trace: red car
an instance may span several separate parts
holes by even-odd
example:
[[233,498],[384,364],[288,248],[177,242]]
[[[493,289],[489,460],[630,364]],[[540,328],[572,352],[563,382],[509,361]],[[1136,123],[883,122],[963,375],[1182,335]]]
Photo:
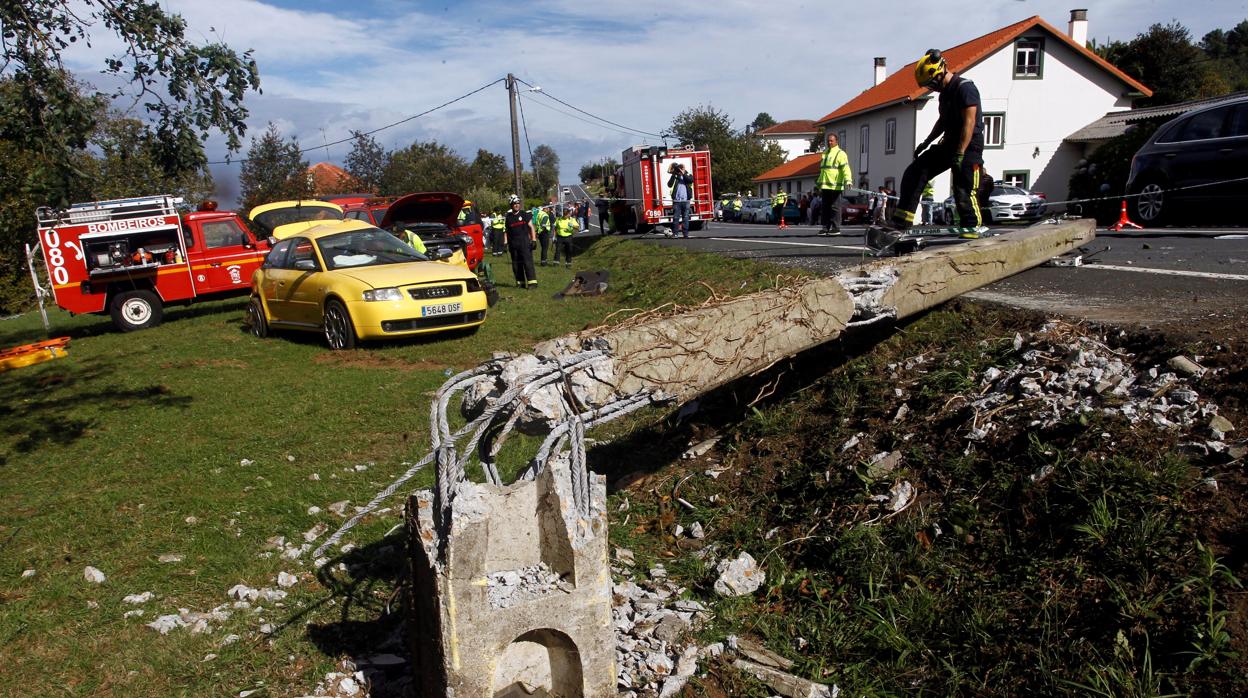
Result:
[[864,202],[860,203],[857,196],[844,196],[840,202],[842,214],[842,225],[850,225],[865,224],[869,223],[869,206]]
[[370,197],[347,203],[334,201],[343,207],[345,219],[361,220],[379,226],[385,214],[386,210],[395,199],[394,197]]
[[[465,255],[469,268],[475,271],[483,259],[484,251],[484,229],[479,215],[472,204],[458,194],[447,192],[421,192],[406,195],[390,202],[379,219],[371,218],[375,225],[387,230],[398,224],[415,233],[428,245],[449,238],[458,238],[465,245]],[[380,207],[378,203],[367,210],[367,215],[375,216]],[[357,215],[361,220],[371,220]]]

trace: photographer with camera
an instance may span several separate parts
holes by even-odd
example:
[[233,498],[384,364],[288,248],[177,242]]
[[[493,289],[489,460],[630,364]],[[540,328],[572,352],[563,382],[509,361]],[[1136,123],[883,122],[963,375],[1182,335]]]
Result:
[[679,235],[685,238],[689,238],[690,208],[694,178],[680,162],[673,162],[668,169],[670,176],[667,182],[673,203],[673,235]]

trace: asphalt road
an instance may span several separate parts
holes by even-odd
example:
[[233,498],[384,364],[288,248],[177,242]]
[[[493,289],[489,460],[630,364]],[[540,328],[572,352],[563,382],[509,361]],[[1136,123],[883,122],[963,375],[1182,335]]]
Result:
[[[593,198],[587,190],[581,184],[566,184],[560,186],[560,195],[559,202],[574,201],[580,201],[587,198],[591,199]],[[565,189],[569,190],[568,194],[563,193]]]
[[[1169,228],[1117,233],[1098,228],[1096,240],[1084,247],[1085,265],[1080,267],[1038,267],[966,295],[972,298],[1092,320],[1145,326],[1184,325],[1190,327],[1239,328],[1248,317],[1248,305],[1242,302],[1248,291],[1248,228]],[[826,274],[872,259],[864,244],[862,227],[846,227],[841,238],[818,237],[813,226],[792,226],[782,231],[768,224],[712,223],[686,240],[649,235],[639,237],[658,246],[681,246],[743,258],[750,258]],[[931,244],[961,244],[956,240],[940,240]],[[1008,232],[1008,226],[994,229]]]

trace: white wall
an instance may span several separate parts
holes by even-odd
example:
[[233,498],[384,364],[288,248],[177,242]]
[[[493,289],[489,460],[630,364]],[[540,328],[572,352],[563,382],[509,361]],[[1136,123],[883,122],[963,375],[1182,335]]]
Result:
[[[868,188],[874,191],[890,177],[895,179],[894,188],[900,188],[901,174],[913,158],[913,152],[916,144],[915,133],[916,108],[922,103],[898,105],[845,119],[830,125],[829,132],[835,133],[846,132],[839,145],[847,153],[853,178],[853,185],[857,187],[865,176]],[[885,137],[886,122],[891,119],[897,119],[897,132],[895,152],[887,153]],[[867,156],[864,161],[861,149],[862,125],[868,126],[867,143]],[[925,128],[930,128],[934,120],[929,122]]]
[[1013,80],[1013,44],[1007,46],[967,71],[965,76],[975,82],[980,91],[984,113],[1005,112],[1005,148],[985,150],[985,168],[998,180],[1006,170],[1029,170],[1031,189],[1045,192],[1051,202],[1067,198],[1068,178],[1080,156],[1080,147],[1062,142],[1064,138],[1108,112],[1130,108],[1130,99],[1121,96],[1130,88],[1055,37],[1039,31],[1045,40],[1041,79]]
[[810,142],[816,134],[812,133],[800,136],[767,136],[761,140],[777,143],[785,152],[785,161],[790,161],[803,154],[807,153],[810,145]]
[[[1014,46],[1012,42],[965,72],[965,77],[975,82],[980,92],[984,113],[1005,113],[1004,149],[985,149],[985,169],[998,180],[1005,171],[1029,170],[1031,189],[1045,192],[1051,202],[1067,198],[1068,179],[1082,153],[1080,146],[1062,143],[1064,138],[1108,112],[1130,108],[1130,99],[1123,96],[1130,88],[1049,33],[1037,30],[1036,35],[1045,38],[1041,79],[1016,80],[1013,76]],[[846,131],[841,147],[848,153],[856,185],[860,178],[860,126],[870,125],[867,176],[871,190],[893,177],[899,190],[904,169],[912,161],[915,144],[927,135],[938,118],[937,95],[928,98],[847,118],[829,125],[830,132]],[[884,154],[884,124],[889,117],[898,119],[897,149],[893,155]],[[935,179],[936,199],[941,200],[949,195],[949,177],[947,173]]]

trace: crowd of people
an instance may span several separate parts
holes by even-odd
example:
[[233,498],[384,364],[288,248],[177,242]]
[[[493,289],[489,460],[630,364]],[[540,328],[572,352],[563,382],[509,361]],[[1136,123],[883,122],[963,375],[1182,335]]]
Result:
[[[519,197],[513,194],[509,200],[509,209],[504,212],[497,210],[481,218],[491,256],[509,256],[517,287],[532,288],[538,285],[536,266],[572,266],[574,234],[589,232],[590,209],[594,206],[588,199],[564,204],[552,203],[525,210]],[[606,216],[606,205],[599,208],[599,220],[601,226]],[[534,257],[540,246],[540,257]]]

